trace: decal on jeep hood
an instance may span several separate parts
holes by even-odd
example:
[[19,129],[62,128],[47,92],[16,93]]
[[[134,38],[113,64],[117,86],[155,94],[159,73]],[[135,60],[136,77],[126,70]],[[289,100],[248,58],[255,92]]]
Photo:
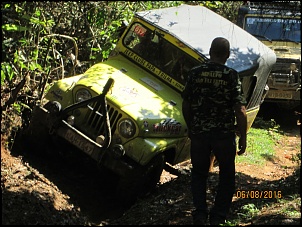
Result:
[[153,132],[156,133],[161,133],[176,134],[180,134],[182,126],[180,122],[179,122],[174,119],[168,118],[158,123],[154,124],[153,127]]

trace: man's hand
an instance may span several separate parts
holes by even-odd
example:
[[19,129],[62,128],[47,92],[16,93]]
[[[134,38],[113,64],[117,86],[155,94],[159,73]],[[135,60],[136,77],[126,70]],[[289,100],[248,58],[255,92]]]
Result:
[[239,155],[241,155],[245,153],[246,149],[246,138],[239,138],[238,145],[239,151],[236,153]]
[[247,144],[247,140],[246,142],[247,137],[246,132],[247,134],[247,120],[246,109],[244,105],[238,104],[234,106],[235,114],[236,116],[237,126],[235,130],[237,136],[239,136],[238,147],[239,151],[237,153],[238,155],[242,155],[245,152]]

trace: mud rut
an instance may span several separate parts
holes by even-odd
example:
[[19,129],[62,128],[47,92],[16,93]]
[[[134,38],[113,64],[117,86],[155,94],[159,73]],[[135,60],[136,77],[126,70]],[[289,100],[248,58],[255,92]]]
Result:
[[[66,150],[68,149],[63,143],[59,150],[50,145],[43,147],[30,147],[23,143],[16,143],[11,152],[14,156],[23,155],[23,160],[27,162],[57,186],[62,192],[70,197],[72,203],[80,207],[83,214],[87,216],[90,222],[95,223],[99,223],[105,220],[111,220],[121,217],[129,208],[129,206],[124,206],[115,198],[113,189],[116,178],[112,175],[108,176],[103,175],[99,172],[95,162],[91,160],[79,152],[76,152],[76,155],[71,155],[71,151]],[[265,120],[276,119],[277,123],[287,130],[297,127],[296,123],[299,116],[293,114],[293,112],[281,110],[273,104],[264,104],[258,115]]]

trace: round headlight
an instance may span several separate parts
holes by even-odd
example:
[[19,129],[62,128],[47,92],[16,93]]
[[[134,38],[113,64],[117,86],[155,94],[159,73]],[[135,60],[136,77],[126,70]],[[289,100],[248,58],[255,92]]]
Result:
[[76,118],[72,115],[70,115],[67,119],[68,124],[73,125],[74,125],[75,119]]
[[123,120],[119,123],[119,127],[118,127],[120,135],[126,138],[130,138],[134,135],[136,130],[135,128],[135,124],[129,119],[125,119]]
[[295,63],[291,63],[290,65],[290,69],[291,71],[295,71],[297,67]]
[[75,99],[76,97],[76,102],[79,102],[84,101],[91,98],[92,96],[88,90],[86,89],[80,89],[76,92]]

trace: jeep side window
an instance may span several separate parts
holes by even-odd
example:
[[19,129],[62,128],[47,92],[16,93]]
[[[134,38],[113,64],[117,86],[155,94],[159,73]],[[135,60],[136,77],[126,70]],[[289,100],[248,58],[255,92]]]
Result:
[[124,45],[126,46],[138,55],[152,64],[159,69],[167,74],[172,78],[176,80],[182,84],[185,84],[186,79],[188,71],[193,67],[201,63],[168,41],[158,33],[151,30],[139,23],[134,23],[126,35],[124,39]]

